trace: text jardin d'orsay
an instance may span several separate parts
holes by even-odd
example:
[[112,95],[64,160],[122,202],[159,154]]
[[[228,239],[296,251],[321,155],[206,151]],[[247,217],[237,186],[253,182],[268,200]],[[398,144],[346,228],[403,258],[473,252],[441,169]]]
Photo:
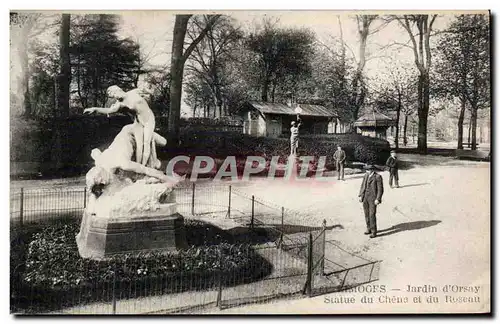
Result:
[[[367,304],[377,303],[380,304],[398,304],[421,303],[445,303],[450,304],[477,303],[481,302],[479,294],[481,287],[476,285],[466,286],[448,284],[442,286],[426,285],[418,286],[408,285],[401,289],[390,289],[383,285],[369,285],[361,286],[346,290],[341,293],[334,294],[324,297],[324,303],[331,304],[353,304],[357,302]],[[345,295],[345,293],[360,293],[364,296],[351,296]],[[439,294],[443,295],[437,296],[432,294]]]

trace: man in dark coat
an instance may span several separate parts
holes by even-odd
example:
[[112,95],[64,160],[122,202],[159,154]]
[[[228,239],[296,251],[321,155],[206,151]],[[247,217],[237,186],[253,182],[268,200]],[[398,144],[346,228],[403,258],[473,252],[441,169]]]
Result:
[[371,234],[369,238],[373,238],[377,235],[376,212],[377,207],[382,201],[382,196],[384,191],[383,186],[382,176],[375,172],[375,167],[371,165],[366,166],[367,171],[363,179],[359,194],[359,201],[363,203],[363,206],[367,228],[365,235]]
[[341,145],[337,146],[337,151],[334,153],[333,158],[335,161],[336,168],[338,176],[338,180],[342,179],[343,181],[344,179],[344,166],[346,158],[346,155],[344,150],[342,150]]
[[390,174],[389,179],[389,184],[392,189],[393,187],[393,179],[395,180],[395,184],[396,188],[399,188],[398,166],[398,162],[397,158],[396,153],[395,151],[391,151],[391,155],[386,162],[386,165],[389,169]]

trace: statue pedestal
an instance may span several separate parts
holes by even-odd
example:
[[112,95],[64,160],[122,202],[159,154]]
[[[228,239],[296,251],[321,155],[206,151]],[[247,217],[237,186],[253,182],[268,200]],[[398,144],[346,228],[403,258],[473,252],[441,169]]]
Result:
[[90,258],[99,260],[104,259],[110,256],[120,254],[145,252],[154,250],[165,252],[175,252],[179,249],[186,248],[186,244],[184,228],[184,218],[176,212],[176,203],[164,204],[156,212],[145,212],[141,214],[129,215],[116,218],[93,214],[85,211],[83,217],[80,232],[76,238],[77,243],[80,255],[85,258]]

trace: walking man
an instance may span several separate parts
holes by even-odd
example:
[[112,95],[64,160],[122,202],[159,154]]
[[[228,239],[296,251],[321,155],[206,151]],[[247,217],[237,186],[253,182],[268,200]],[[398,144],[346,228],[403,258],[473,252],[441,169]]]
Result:
[[392,189],[393,187],[393,180],[394,178],[396,188],[399,188],[398,166],[398,161],[397,159],[396,152],[392,149],[391,154],[391,155],[386,162],[386,165],[389,169],[390,174],[389,179],[389,184]]
[[363,179],[359,194],[359,201],[362,202],[364,211],[366,224],[367,228],[365,235],[369,235],[370,233],[370,238],[374,238],[377,234],[376,213],[377,206],[382,202],[382,196],[384,191],[383,186],[382,176],[375,172],[375,167],[371,165],[366,166],[367,171]]
[[337,150],[334,154],[333,157],[335,161],[336,168],[338,176],[338,180],[344,180],[344,167],[346,156],[345,152],[346,151],[342,150],[341,145],[337,146]]

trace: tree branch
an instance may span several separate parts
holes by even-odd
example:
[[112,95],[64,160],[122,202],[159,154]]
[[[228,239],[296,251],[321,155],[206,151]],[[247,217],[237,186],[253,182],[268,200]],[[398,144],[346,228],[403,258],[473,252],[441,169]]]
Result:
[[204,28],[200,33],[187,48],[182,56],[182,60],[185,62],[190,55],[194,49],[201,41],[212,27],[221,15],[219,14],[220,15],[215,15],[211,17],[207,24]]
[[412,47],[414,54],[415,58],[415,62],[418,69],[421,70],[422,67],[421,67],[418,53],[417,48],[417,44],[415,38],[413,34],[410,26],[408,17],[405,14],[404,19],[404,23],[401,21],[399,17],[396,18],[401,25],[407,32],[409,36],[413,46]]

